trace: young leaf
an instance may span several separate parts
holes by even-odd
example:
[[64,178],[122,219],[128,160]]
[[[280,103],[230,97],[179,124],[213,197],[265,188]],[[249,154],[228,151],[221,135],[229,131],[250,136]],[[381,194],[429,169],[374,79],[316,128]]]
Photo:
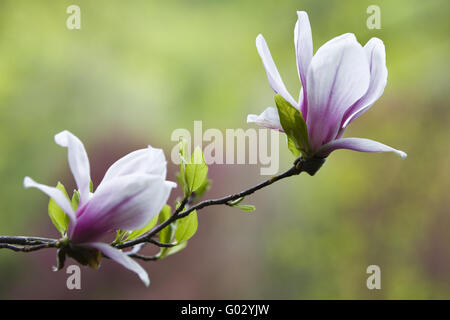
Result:
[[187,163],[188,155],[188,151],[187,142],[184,138],[180,138],[178,145],[179,149],[180,165],[180,172],[176,174],[176,178],[183,191],[185,196],[189,196],[189,191],[187,187],[185,176],[185,167]]
[[210,179],[206,178],[204,182],[192,195],[192,201],[195,202],[199,201],[206,192],[210,189],[212,182]]
[[[48,206],[48,213],[52,222],[57,229],[61,234],[63,236],[64,236],[70,221],[68,216],[65,213],[56,203],[52,198],[50,198]],[[69,199],[69,198],[65,189],[63,185],[59,182],[58,183],[56,187]]]
[[197,214],[195,210],[192,212],[187,216],[178,220],[177,221],[175,235],[175,240],[179,243],[183,242],[189,239],[194,235],[197,230],[198,224]]
[[133,231],[127,236],[126,240],[131,240],[137,238],[142,235],[151,230],[156,225],[158,220],[159,214],[156,214],[145,227]]
[[73,210],[75,211],[77,210],[80,199],[80,195],[78,191],[76,190],[74,190],[74,191],[71,202]]
[[187,245],[187,241],[185,241],[173,247],[167,248],[162,248],[162,249],[158,255],[158,259],[162,259],[170,255],[172,255],[184,249]]
[[239,205],[234,205],[233,207],[237,208],[245,212],[251,212],[255,210],[255,206],[251,205],[247,205],[243,204],[244,205],[237,204]]
[[194,192],[202,186],[207,178],[208,168],[204,160],[202,151],[201,151],[200,147],[197,147],[191,157],[191,160],[189,164],[186,164],[185,171],[185,178],[188,189],[190,193]]
[[113,240],[113,244],[119,244],[123,242],[128,233],[128,231],[119,229],[120,230],[116,230],[116,236],[114,242]]
[[[161,243],[171,243],[171,241],[173,237],[174,229],[171,223],[170,225],[161,230],[159,234],[159,239]],[[169,205],[165,205],[161,211],[159,215],[159,222],[162,223],[168,219],[171,215],[171,208]]]
[[280,94],[275,95],[275,99],[281,124],[287,136],[288,140],[288,146],[289,150],[293,153],[295,157],[298,157],[301,153],[305,156],[307,156],[309,152],[309,141],[307,127],[301,113],[281,96]]

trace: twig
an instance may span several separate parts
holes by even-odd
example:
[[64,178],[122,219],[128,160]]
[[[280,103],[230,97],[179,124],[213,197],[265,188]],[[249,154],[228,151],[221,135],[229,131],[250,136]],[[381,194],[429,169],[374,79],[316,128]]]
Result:
[[0,249],[3,248],[10,249],[17,252],[29,252],[36,251],[41,249],[50,248],[55,248],[56,246],[56,242],[54,243],[47,243],[35,245],[27,246],[19,246],[11,244],[4,243],[0,243]]
[[181,204],[171,217],[148,233],[138,238],[123,243],[117,246],[117,248],[126,248],[143,242],[147,242],[160,231],[175,221],[188,215],[195,210],[199,210],[206,207],[216,205],[225,204],[229,204],[229,202],[252,194],[257,191],[278,181],[291,176],[299,174],[304,171],[312,175],[320,168],[324,161],[324,159],[320,159],[304,160],[300,158],[295,161],[293,166],[283,173],[273,177],[257,185],[238,193],[227,196],[222,198],[203,201],[183,211],[183,210],[189,201],[189,197],[184,198]]

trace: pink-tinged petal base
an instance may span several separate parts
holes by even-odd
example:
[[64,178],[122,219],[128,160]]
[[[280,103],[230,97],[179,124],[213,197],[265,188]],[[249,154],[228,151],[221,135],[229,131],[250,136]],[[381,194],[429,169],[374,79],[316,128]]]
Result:
[[342,138],[330,142],[324,145],[316,152],[315,156],[320,157],[326,157],[333,151],[339,149],[347,149],[362,152],[374,153],[385,152],[393,152],[404,158],[408,155],[404,152],[393,148],[383,144],[379,142],[368,139],[360,138]]
[[107,244],[98,242],[89,243],[85,244],[87,246],[92,247],[101,251],[105,255],[109,258],[120,264],[126,268],[136,273],[146,286],[149,286],[150,282],[147,272],[134,260],[125,253],[118,249],[114,248]]
[[100,238],[107,233],[118,229],[133,230],[145,226],[162,208],[166,204],[172,188],[176,186],[174,182],[165,181],[161,176],[149,175],[130,175],[120,176],[100,185],[88,203],[77,211],[77,223],[74,228],[69,227],[69,238],[75,243],[95,242]]

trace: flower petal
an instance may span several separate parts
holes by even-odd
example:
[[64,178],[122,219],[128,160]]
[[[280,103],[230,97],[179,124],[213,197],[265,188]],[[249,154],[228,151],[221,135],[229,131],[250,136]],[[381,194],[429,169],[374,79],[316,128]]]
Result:
[[148,146],[148,148],[139,150],[132,152],[115,162],[107,171],[102,181],[104,183],[117,177],[132,174],[150,174],[160,176],[164,179],[166,178],[166,169],[167,163],[162,149],[159,149]]
[[344,34],[325,43],[317,52],[313,57],[307,75],[307,81],[308,89],[306,93],[309,108],[308,109],[307,124],[312,151],[318,150],[320,146],[330,141],[336,137],[341,124],[341,120],[346,110],[356,102],[368,89],[370,77],[369,66],[366,55],[362,47],[357,41],[353,34]]
[[266,71],[269,83],[271,87],[275,92],[275,93],[279,94],[286,100],[294,106],[298,108],[298,104],[292,97],[287,90],[283,82],[275,64],[264,38],[261,34],[256,37],[256,44],[258,52],[262,60],[264,67]]
[[120,264],[126,268],[136,273],[148,288],[150,281],[147,273],[143,267],[125,253],[118,249],[114,248],[109,245],[105,243],[98,242],[86,243],[87,246],[92,247],[101,251],[105,255],[109,258]]
[[166,203],[170,194],[171,189],[177,185],[175,183],[166,181],[160,176],[154,175],[141,174],[139,175],[130,175],[120,176],[101,184],[86,205],[77,211],[77,223],[74,229],[69,228],[69,237],[75,243],[79,243],[96,241],[108,232],[119,229],[132,230],[145,226],[163,207]]
[[343,138],[335,140],[324,145],[317,151],[316,156],[321,157],[326,157],[333,151],[339,149],[347,149],[356,151],[372,153],[387,152],[393,152],[404,158],[408,157],[406,153],[383,144],[379,142],[368,139],[360,138]]
[[273,107],[269,107],[260,114],[261,115],[249,114],[247,117],[247,123],[254,123],[261,126],[271,129],[279,130],[279,131],[283,132],[283,129],[281,125],[279,116],[278,111],[277,109]]
[[90,188],[90,169],[88,157],[86,151],[82,142],[74,135],[70,131],[65,130],[55,135],[55,142],[60,146],[68,148],[68,159],[69,165],[77,185],[80,196],[80,205],[84,204],[89,200]]
[[386,65],[386,60],[385,47],[381,39],[375,38],[371,38],[364,47],[366,53],[369,61],[370,71],[370,84],[366,94],[362,97],[350,108],[346,112],[343,119],[343,123],[342,127],[345,128],[349,123],[357,118],[369,109],[375,101],[379,99],[383,92],[387,83],[388,71]]
[[[302,11],[297,11],[298,19],[295,27],[294,34],[294,38],[296,54],[297,65],[299,77],[302,85],[302,90],[307,91],[307,82],[306,78],[308,69],[312,59],[313,53],[313,45],[311,28],[308,16],[306,12]],[[307,110],[307,104],[306,99],[303,98],[307,96],[304,93],[303,96],[299,103],[302,107],[301,113],[306,120]]]
[[53,199],[58,205],[69,217],[72,223],[75,223],[76,219],[75,213],[68,198],[59,189],[38,183],[29,177],[24,177],[24,187],[27,188],[33,187],[39,189]]

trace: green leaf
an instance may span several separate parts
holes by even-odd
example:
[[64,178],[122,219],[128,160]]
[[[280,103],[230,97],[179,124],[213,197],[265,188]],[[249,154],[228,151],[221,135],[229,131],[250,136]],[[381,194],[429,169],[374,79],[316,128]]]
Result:
[[185,171],[185,179],[188,191],[191,193],[195,191],[201,187],[205,182],[207,178],[208,168],[204,160],[202,151],[201,151],[200,147],[196,147],[193,154],[192,154],[190,163],[186,164]]
[[203,184],[196,190],[193,198],[192,201],[195,202],[199,201],[202,197],[211,187],[212,182],[210,179],[206,178]]
[[276,103],[281,124],[288,138],[288,147],[295,157],[299,157],[300,153],[307,157],[309,152],[309,141],[307,127],[305,121],[302,116],[299,110],[298,110],[283,98],[281,95],[277,94],[275,97],[275,103]]
[[74,191],[71,202],[73,210],[75,211],[77,210],[80,199],[80,195],[78,191],[76,190],[74,190]]
[[244,205],[234,205],[232,206],[246,212],[251,212],[255,210],[255,206],[251,205],[247,205],[243,204]]
[[119,229],[117,230],[116,231],[116,235],[115,239],[112,244],[118,244],[122,243],[125,239],[123,239],[127,236],[128,232],[129,231]]
[[[63,237],[65,233],[69,224],[70,220],[69,218],[65,213],[57,204],[52,198],[50,198],[48,206],[48,213],[52,222],[57,229],[61,234]],[[64,193],[64,195],[70,200],[64,187],[59,181],[56,187],[57,188]]]
[[126,240],[131,240],[137,238],[142,235],[151,230],[156,225],[158,220],[159,214],[158,214],[154,216],[146,226],[140,229],[135,230],[130,233],[126,238]]
[[244,200],[245,197],[241,197],[237,199],[229,202],[227,204],[230,206],[235,206]]
[[177,219],[175,235],[175,240],[179,243],[183,242],[189,239],[194,235],[197,230],[198,226],[198,223],[197,214],[195,210],[192,212],[187,216],[178,220]]
[[[173,238],[174,229],[172,224],[170,224],[170,225],[161,230],[159,234],[159,239],[161,243],[171,243],[172,238]],[[171,208],[169,205],[165,205],[161,211],[159,215],[159,222],[162,223],[171,217]]]
[[185,176],[185,167],[187,163],[188,152],[187,143],[186,139],[182,138],[180,138],[178,146],[179,147],[180,167],[180,172],[176,174],[176,176],[177,180],[183,191],[185,196],[189,196],[189,191],[187,187]]
[[187,245],[187,241],[185,241],[173,247],[167,248],[162,248],[162,249],[158,255],[158,259],[162,259],[170,255],[172,255],[184,249]]

